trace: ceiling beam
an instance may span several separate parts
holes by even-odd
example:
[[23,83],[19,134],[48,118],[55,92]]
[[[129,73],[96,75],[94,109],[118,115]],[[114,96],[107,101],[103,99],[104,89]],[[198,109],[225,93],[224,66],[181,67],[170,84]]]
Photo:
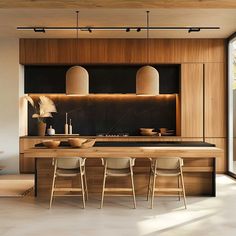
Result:
[[96,8],[146,8],[144,9],[151,8],[202,8],[209,9],[216,8],[221,9],[236,8],[236,0],[131,0],[133,1],[121,0],[77,0],[0,0],[0,9],[23,8],[39,8],[50,9],[73,8],[89,8],[87,9]]

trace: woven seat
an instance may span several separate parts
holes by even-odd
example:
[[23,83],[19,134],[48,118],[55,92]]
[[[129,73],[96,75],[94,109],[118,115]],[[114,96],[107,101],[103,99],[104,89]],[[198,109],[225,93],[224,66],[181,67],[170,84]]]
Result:
[[116,177],[121,176],[127,176],[131,175],[130,170],[131,169],[126,168],[128,169],[111,169],[107,168],[107,175],[110,176],[118,176]]
[[163,176],[179,176],[180,175],[180,171],[178,170],[169,170],[157,169],[156,171],[156,175]]
[[56,174],[57,176],[68,177],[72,177],[76,176],[80,174],[80,171],[77,169],[57,169]]

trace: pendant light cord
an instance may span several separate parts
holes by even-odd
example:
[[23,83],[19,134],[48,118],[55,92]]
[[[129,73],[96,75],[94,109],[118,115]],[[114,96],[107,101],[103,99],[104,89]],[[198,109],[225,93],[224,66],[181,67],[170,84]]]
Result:
[[145,12],[147,13],[147,33],[146,37],[147,35],[146,42],[147,54],[146,52],[147,56],[147,64],[149,64],[150,60],[149,56],[150,57],[149,53],[150,55],[150,47],[149,43],[150,45],[149,40],[149,11]]
[[77,14],[76,19],[76,28],[77,26],[76,33],[76,37],[78,40],[78,17],[79,11],[76,11],[76,16]]
[[76,31],[76,48],[78,53],[78,47],[79,41],[78,43],[79,36],[78,32],[79,28],[78,30],[79,20],[79,11],[76,11],[76,28],[77,26]]

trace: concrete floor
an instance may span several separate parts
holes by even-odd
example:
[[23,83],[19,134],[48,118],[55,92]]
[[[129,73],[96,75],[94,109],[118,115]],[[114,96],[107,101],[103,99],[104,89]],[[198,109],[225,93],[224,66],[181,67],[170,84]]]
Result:
[[150,236],[156,235],[169,236],[181,236],[188,235],[192,236],[196,235],[201,236],[232,236],[236,235],[236,182],[229,177],[220,174],[217,178],[217,197],[187,197],[188,209],[184,210],[182,203],[173,198],[156,198],[154,210],[148,209],[147,201],[143,198],[139,197],[137,200],[137,209],[132,209],[132,198],[105,198],[104,209],[98,209],[100,203],[99,198],[95,198],[91,199],[87,202],[86,209],[81,209],[81,199],[75,197],[71,198],[57,198],[55,201],[51,210],[47,209],[49,203],[42,200],[37,200],[31,196],[27,196],[23,198],[4,198],[0,199],[0,235],[3,236],[68,236],[90,236],[94,235],[99,236],[137,236],[141,235]]

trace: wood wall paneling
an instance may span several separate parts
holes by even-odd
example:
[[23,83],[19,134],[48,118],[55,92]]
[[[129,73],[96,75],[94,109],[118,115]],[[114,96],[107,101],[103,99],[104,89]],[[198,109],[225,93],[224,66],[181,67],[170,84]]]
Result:
[[225,62],[226,60],[226,48],[227,48],[226,44],[226,40],[222,39],[217,39],[211,40],[212,39],[208,40],[208,62]]
[[226,113],[227,109],[226,98],[227,94],[226,89],[226,82],[225,63],[206,63],[205,66],[205,137],[226,137],[226,133],[227,125],[226,121],[227,117]]
[[176,136],[181,136],[181,96],[180,94],[176,94]]
[[182,64],[181,71],[181,137],[203,137],[203,64]]
[[[79,45],[77,50],[76,47],[76,39],[20,39],[20,64],[54,64],[99,63],[122,63],[126,64],[139,63],[147,63],[146,46],[146,39],[79,39]],[[225,39],[150,39],[150,63],[192,63],[215,62],[224,62],[225,58]]]

